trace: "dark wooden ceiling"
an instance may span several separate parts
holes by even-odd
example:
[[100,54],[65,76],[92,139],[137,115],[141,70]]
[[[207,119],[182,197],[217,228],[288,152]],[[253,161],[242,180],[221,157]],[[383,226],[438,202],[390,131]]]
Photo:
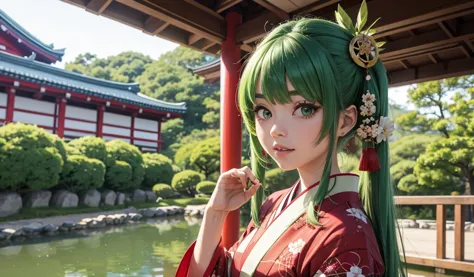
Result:
[[[356,18],[361,1],[347,0],[61,0],[85,9],[90,12],[104,16],[141,30],[145,33],[163,38],[213,55],[220,55],[220,45],[225,37],[225,13],[232,10],[242,14],[242,22],[237,29],[237,42],[243,52],[251,52],[257,42],[275,25],[292,18],[302,16],[321,17],[333,20],[337,5],[341,4],[352,18]],[[376,26],[377,31],[376,38],[387,43],[381,57],[389,73],[391,86],[407,84],[435,79],[474,73],[474,0],[368,0],[369,22],[373,22],[376,18],[382,17]]]

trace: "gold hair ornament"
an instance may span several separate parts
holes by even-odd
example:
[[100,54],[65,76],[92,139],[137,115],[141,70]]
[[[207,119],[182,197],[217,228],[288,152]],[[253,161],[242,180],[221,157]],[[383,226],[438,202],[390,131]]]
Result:
[[354,37],[349,44],[349,50],[351,57],[356,64],[367,69],[373,66],[377,63],[379,56],[379,52],[383,50],[381,47],[386,43],[384,42],[377,42],[373,39],[372,35],[376,33],[376,29],[371,29],[380,18],[370,25],[370,27],[363,31],[363,27],[366,25],[368,14],[367,5],[365,0],[362,3],[358,13],[356,25],[354,27],[352,20],[339,4],[338,9],[335,13],[336,20],[341,27],[351,32],[354,36]]

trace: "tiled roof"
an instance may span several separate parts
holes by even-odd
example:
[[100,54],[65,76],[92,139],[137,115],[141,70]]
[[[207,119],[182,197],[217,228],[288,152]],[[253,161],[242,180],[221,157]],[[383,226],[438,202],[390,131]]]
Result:
[[170,103],[151,98],[141,94],[139,84],[135,83],[121,83],[99,79],[68,71],[46,64],[0,51],[0,75],[58,88],[74,92],[97,97],[109,100],[113,100],[156,110],[179,113],[186,113],[186,103]]
[[16,33],[20,34],[30,41],[33,44],[47,53],[56,57],[60,62],[63,56],[66,49],[54,49],[52,45],[48,45],[44,43],[30,33],[19,24],[11,18],[3,11],[0,8],[0,22],[4,22],[7,26],[2,26],[1,31],[6,31],[9,29],[13,29]]

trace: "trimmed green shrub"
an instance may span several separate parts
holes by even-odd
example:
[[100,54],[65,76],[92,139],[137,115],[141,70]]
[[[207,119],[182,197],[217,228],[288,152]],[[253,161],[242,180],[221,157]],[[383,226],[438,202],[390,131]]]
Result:
[[127,162],[121,161],[116,161],[114,164],[108,167],[106,172],[105,179],[104,187],[114,190],[125,190],[132,187],[132,167]]
[[174,194],[174,192],[171,186],[166,184],[155,184],[152,189],[155,194],[159,197],[163,198],[164,199],[168,198],[172,198]]
[[172,187],[177,191],[181,193],[185,193],[193,197],[196,193],[196,185],[204,179],[204,176],[203,176],[197,172],[192,170],[185,170],[183,171],[178,173],[173,177],[172,182]]
[[213,192],[216,186],[216,183],[211,181],[203,181],[199,183],[198,183],[196,187],[196,190],[200,193],[208,195],[211,195]]
[[204,140],[196,144],[191,153],[189,160],[190,164],[200,170],[200,172],[204,173],[206,178],[213,173],[219,171],[220,163],[220,137],[213,137]]
[[86,136],[69,141],[68,145],[78,150],[83,155],[90,158],[96,159],[105,163],[107,158],[107,150],[106,146],[105,141],[101,138],[90,136]]
[[0,189],[7,189],[13,191],[24,192],[32,190],[47,189],[57,185],[66,154],[63,141],[41,128],[31,125],[20,123],[12,123],[0,128]]
[[181,169],[178,165],[172,164],[173,174],[174,175],[180,172],[181,170]]
[[299,177],[297,170],[288,171],[284,171],[279,168],[275,168],[266,172],[265,177],[265,188],[269,195],[270,194],[280,190],[288,188],[294,184]]
[[[106,143],[107,153],[108,155],[106,163],[108,167],[117,164],[112,161],[123,161],[129,164],[132,170],[131,179],[130,184],[121,189],[132,189],[139,188],[142,181],[143,181],[145,174],[145,167],[142,155],[137,147],[121,140],[111,140]],[[111,174],[107,168],[107,173],[106,182],[111,179],[114,179],[115,177],[109,175]],[[117,184],[114,183],[109,185],[113,186]]]
[[171,183],[172,178],[174,174],[172,166],[172,160],[165,156],[161,154],[153,153],[147,153],[143,155],[145,167],[145,175],[144,179],[142,183],[142,187],[151,188],[154,184],[161,183],[167,183],[167,184]]
[[105,168],[104,163],[97,159],[88,158],[88,157],[80,155],[72,155],[67,157],[67,160],[63,168],[63,172],[61,173],[60,186],[72,191],[77,191],[95,188],[101,188],[104,182]]

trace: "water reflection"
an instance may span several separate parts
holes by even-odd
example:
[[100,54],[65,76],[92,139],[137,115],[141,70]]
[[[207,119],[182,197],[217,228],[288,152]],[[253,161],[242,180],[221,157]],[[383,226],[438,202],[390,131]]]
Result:
[[[185,218],[181,216],[149,220],[143,223],[109,228],[98,231],[86,231],[71,233],[53,237],[41,237],[15,243],[9,246],[0,248],[0,277],[6,277],[129,277],[134,276],[153,277],[174,276],[175,270],[182,256],[188,247],[196,237],[202,220],[195,218]],[[422,271],[418,268],[409,271],[416,276],[432,277],[437,276],[450,277],[467,275],[434,274],[433,270]]]
[[200,223],[200,219],[190,219],[189,223],[181,217],[175,217],[166,219],[150,220],[144,223],[111,228],[99,231],[70,234],[61,237],[41,238],[25,241],[20,244],[0,248],[0,277],[21,277],[25,276],[46,277],[83,277],[98,276],[102,277],[137,276],[173,276],[182,255],[197,234]]

